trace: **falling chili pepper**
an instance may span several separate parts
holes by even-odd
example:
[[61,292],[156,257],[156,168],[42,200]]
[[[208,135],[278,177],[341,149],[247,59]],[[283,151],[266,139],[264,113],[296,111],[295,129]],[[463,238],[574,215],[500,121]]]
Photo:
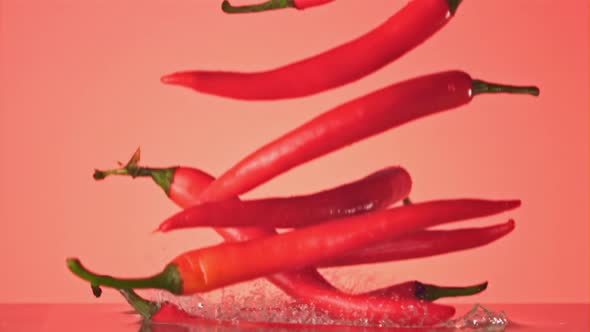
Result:
[[287,8],[293,8],[301,10],[317,6],[323,5],[330,2],[335,0],[269,0],[263,3],[252,5],[236,6],[232,6],[228,0],[224,0],[222,3],[222,10],[227,13],[242,13],[259,12]]
[[[319,267],[330,267],[392,261],[433,256],[482,246],[499,239],[510,233],[516,227],[513,219],[505,223],[477,228],[467,228],[448,230],[422,230],[346,253],[328,261],[320,263]],[[213,180],[212,176],[196,168],[178,166],[161,168],[143,167],[138,164],[140,153],[138,149],[127,165],[121,168],[106,170],[95,170],[94,179],[101,179],[114,175],[137,177],[151,177],[178,206],[191,208],[197,202],[200,194]],[[256,236],[247,236],[249,232],[257,233],[256,228],[217,228],[227,241],[242,241],[256,238]],[[332,194],[347,188],[354,188],[372,177],[370,176],[353,183],[335,188]],[[264,233],[264,236],[272,235],[272,233]],[[409,198],[403,200],[409,204]],[[374,176],[381,173],[377,172]]]
[[[387,318],[389,313],[398,312],[402,313],[407,312],[409,307],[401,307],[399,302],[373,296],[355,295],[346,294],[336,289],[323,278],[315,269],[308,268],[301,271],[268,275],[267,279],[297,301],[312,304],[317,308],[325,311],[335,317],[343,319],[354,319],[363,314],[370,322],[377,323],[383,318]],[[119,169],[104,171],[96,170],[94,174],[95,179],[102,179],[110,175],[119,175],[137,177],[151,177],[164,191],[167,196],[178,205],[182,207],[187,207],[198,204],[200,193],[214,180],[212,176],[198,169],[180,166],[163,168],[142,167],[138,165],[140,154],[138,149],[127,165]],[[216,228],[217,232],[228,241],[244,241],[277,234],[273,230],[257,228]],[[455,311],[448,311],[447,315],[431,316],[425,319],[432,323],[444,321],[452,316]],[[408,304],[420,310],[421,303]]]
[[268,100],[300,97],[314,94],[350,83],[378,70],[418,46],[446,24],[458,8],[461,0],[413,0],[385,22],[362,36],[325,52],[291,64],[271,70],[251,73],[219,71],[182,71],[161,77],[163,83],[185,86],[203,93],[244,100]]
[[479,228],[470,228],[447,230],[422,230],[399,237],[397,237],[389,241],[358,249],[348,253],[343,254],[326,262],[319,264],[319,267],[329,267],[386,262],[415,258],[428,257],[468,249],[485,245],[502,237],[510,233],[515,227],[515,223],[513,219],[505,223]]
[[344,104],[324,113],[260,148],[241,160],[207,187],[200,197],[201,202],[208,202],[218,200],[225,200],[244,193],[286,171],[318,157],[405,123],[431,114],[455,108],[471,101],[474,96],[484,93],[496,93],[500,92],[539,95],[539,89],[535,87],[519,87],[495,84],[472,79],[468,74],[458,71],[449,71],[416,78],[392,85]]
[[281,228],[289,228],[306,226],[320,222],[382,209],[408,196],[411,188],[411,178],[407,171],[400,167],[388,167],[356,181],[331,189],[309,195],[281,198],[271,198],[247,201],[233,200],[200,204],[186,209],[169,218],[160,224],[158,230],[164,232],[184,228],[209,226],[214,227],[242,227],[247,226]]
[[226,243],[214,246],[190,251],[178,256],[169,263],[162,272],[150,278],[138,279],[118,279],[94,274],[85,269],[77,259],[68,259],[68,266],[73,273],[95,285],[101,285],[120,289],[137,288],[154,288],[166,290],[174,294],[192,294],[206,291],[284,271],[296,270],[321,263],[346,252],[425,228],[445,223],[486,216],[502,212],[519,206],[521,201],[494,201],[469,199],[423,202],[373,213],[344,218],[295,230],[290,232],[249,241]]

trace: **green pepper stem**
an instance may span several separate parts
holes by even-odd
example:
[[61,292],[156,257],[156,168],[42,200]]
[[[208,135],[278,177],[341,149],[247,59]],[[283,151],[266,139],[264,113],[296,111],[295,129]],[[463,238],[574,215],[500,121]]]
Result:
[[479,293],[485,290],[488,286],[488,282],[486,282],[472,286],[462,287],[445,287],[433,285],[425,284],[418,282],[416,289],[416,294],[417,298],[422,299],[428,301],[433,301],[445,297],[453,297],[474,295]]
[[111,175],[131,176],[132,178],[141,177],[151,177],[165,192],[168,195],[177,167],[161,168],[157,168],[143,167],[139,165],[140,157],[140,148],[138,148],[128,162],[123,167],[106,170],[101,170],[95,169],[93,176],[95,180],[101,180]]
[[146,320],[150,320],[159,310],[161,306],[160,304],[152,301],[147,300],[141,297],[131,289],[119,289],[119,291],[130,305],[132,306],[134,310]]
[[516,86],[500,84],[487,82],[480,80],[472,80],[472,95],[474,96],[478,94],[487,93],[503,93],[526,94],[537,96],[540,94],[539,88],[535,86]]
[[454,15],[462,1],[463,0],[447,0],[447,1],[451,15]]
[[92,287],[103,286],[119,289],[132,289],[151,288],[167,290],[175,294],[182,294],[182,278],[176,266],[172,264],[170,264],[160,273],[148,278],[126,279],[115,278],[107,275],[99,275],[89,271],[84,267],[78,259],[71,258],[67,260],[67,265],[71,272],[83,279],[91,283]]
[[224,0],[222,4],[222,10],[227,13],[240,13],[259,12],[278,9],[291,7],[295,7],[294,0],[269,0],[263,3],[254,5],[236,6],[232,6],[228,0]]

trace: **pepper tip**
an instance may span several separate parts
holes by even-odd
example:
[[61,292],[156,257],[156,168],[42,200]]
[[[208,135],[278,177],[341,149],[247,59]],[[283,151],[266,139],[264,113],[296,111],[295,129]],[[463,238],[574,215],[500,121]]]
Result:
[[509,228],[509,230],[513,230],[515,227],[515,221],[514,219],[510,219],[506,224],[507,228]]
[[161,83],[166,84],[171,84],[172,79],[171,78],[172,75],[165,75],[160,78]]
[[513,200],[507,201],[507,206],[508,204],[509,208],[517,208],[521,206],[522,205],[522,201],[519,199],[515,199]]
[[185,80],[188,78],[181,72],[177,73],[174,73],[165,75],[160,78],[161,83],[169,85],[185,85]]

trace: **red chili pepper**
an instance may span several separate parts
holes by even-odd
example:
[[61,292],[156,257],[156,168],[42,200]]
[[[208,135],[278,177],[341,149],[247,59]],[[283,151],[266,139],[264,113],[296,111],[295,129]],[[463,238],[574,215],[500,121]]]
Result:
[[169,218],[159,225],[158,230],[164,232],[184,228],[209,226],[216,227],[241,227],[248,226],[282,228],[300,227],[342,217],[360,214],[382,209],[408,196],[411,188],[411,178],[407,171],[400,167],[388,167],[354,182],[317,193],[308,195],[282,198],[272,198],[246,201],[232,200],[200,204],[186,209]]
[[400,57],[422,43],[447,23],[459,6],[460,0],[413,0],[382,24],[364,35],[325,52],[291,64],[271,70],[251,73],[219,71],[181,71],[160,78],[163,83],[184,86],[204,93],[232,98],[248,100],[268,100],[301,97],[314,94],[347,84],[374,72]]
[[479,228],[469,228],[449,230],[424,230],[397,237],[389,241],[366,247],[343,254],[326,262],[321,263],[319,267],[330,267],[385,262],[438,255],[456,251],[464,250],[485,245],[506,235],[512,231],[515,227],[515,223],[512,219],[505,223]]
[[[400,309],[397,302],[377,297],[369,296],[344,294],[331,285],[314,269],[306,269],[296,272],[274,274],[266,277],[269,281],[300,302],[312,303],[316,307],[326,311],[336,317],[346,319],[354,319],[362,315],[373,322],[378,322],[380,318],[372,318],[387,316],[388,311],[406,311],[409,307]],[[151,177],[175,203],[182,207],[186,207],[198,204],[199,196],[203,189],[207,187],[214,178],[206,173],[197,169],[185,167],[149,168],[139,166],[139,149],[124,168],[105,171],[96,170],[94,175],[95,179],[102,179],[110,175],[129,175],[133,177],[144,176]],[[219,228],[215,230],[228,241],[243,241],[276,234],[274,231],[257,228]],[[452,313],[447,317],[438,317],[439,321],[443,321],[451,317]]]
[[278,9],[289,8],[293,8],[301,10],[317,6],[323,5],[327,3],[334,1],[332,0],[269,0],[266,2],[254,5],[236,6],[232,6],[228,0],[224,0],[222,4],[222,10],[227,13],[240,13],[259,12]]
[[[512,219],[505,223],[479,228],[468,228],[448,230],[423,230],[392,239],[389,241],[366,247],[343,254],[329,261],[320,263],[319,267],[330,267],[394,261],[415,258],[426,257],[464,250],[485,245],[501,238],[508,234],[515,228],[515,223]],[[211,176],[197,169],[185,167],[153,168],[145,168],[137,165],[138,159],[135,159],[123,168],[95,172],[95,178],[100,179],[110,175],[151,176],[180,207],[190,206],[196,202],[200,192],[213,180]],[[336,198],[338,193],[345,197],[349,190],[351,195],[358,195],[362,188],[373,188],[366,191],[369,196],[373,190],[380,191],[381,182],[370,184],[376,179],[380,179],[382,175],[387,175],[393,168],[387,168],[355,182],[323,192],[333,194]],[[222,229],[227,236],[239,241],[250,239],[252,237],[242,237],[242,232],[252,230],[252,228],[243,229]],[[228,201],[223,201],[218,203],[207,203],[204,205],[222,205]],[[394,184],[390,189],[396,189]],[[187,208],[192,210],[195,206]],[[312,195],[303,197],[315,197]],[[140,155],[136,154],[134,158]]]
[[[188,252],[177,257],[161,273],[149,278],[141,279],[118,279],[108,276],[97,275],[87,270],[75,259],[68,259],[68,266],[73,273],[97,286],[106,286],[121,289],[144,288],[157,288],[164,289],[176,294],[190,294],[209,290],[237,282],[263,276],[283,270],[296,269],[308,265],[313,265],[349,250],[396,235],[435,225],[439,223],[492,214],[517,206],[519,201],[498,202],[471,200],[458,200],[421,203],[371,214],[351,217],[253,241],[230,243]],[[431,324],[451,315],[454,309],[445,307],[434,307],[411,300],[400,299],[394,302],[378,299],[383,304],[370,310],[381,319],[385,317],[396,320],[408,319],[407,323],[413,324],[417,322]],[[342,300],[331,296],[332,290],[325,290],[318,295],[327,297],[324,302],[319,302],[321,310]],[[408,306],[422,306],[414,316],[408,317],[409,312],[402,310]],[[358,229],[364,225],[363,232],[350,233],[350,229]],[[397,304],[397,307],[385,306],[386,303]],[[342,296],[347,303],[351,297]],[[386,309],[385,313],[378,309]]]
[[294,270],[316,265],[346,252],[421,229],[445,223],[486,216],[515,208],[520,205],[520,201],[493,201],[469,199],[424,202],[368,214],[349,217],[299,229],[290,232],[249,241],[228,243],[190,251],[178,256],[170,262],[162,272],[150,278],[136,279],[118,279],[108,276],[97,275],[86,270],[77,259],[68,259],[68,266],[75,274],[97,286],[101,285],[121,289],[152,288],[163,289],[175,294],[192,294],[212,290],[236,283],[253,279],[279,272]]
[[539,91],[537,87],[523,87],[505,86],[474,80],[467,74],[459,71],[450,71],[420,77],[390,86],[339,106],[317,117],[266,145],[244,158],[205,189],[200,198],[202,202],[225,200],[248,191],[282,173],[306,162],[376,134],[418,118],[441,111],[451,109],[468,103],[476,94],[504,92],[538,95]]

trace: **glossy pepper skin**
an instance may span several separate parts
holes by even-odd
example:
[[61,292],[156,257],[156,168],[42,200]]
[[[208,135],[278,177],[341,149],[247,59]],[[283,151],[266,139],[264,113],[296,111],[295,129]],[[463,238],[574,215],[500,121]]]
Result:
[[101,285],[120,289],[143,288],[157,288],[167,290],[175,294],[192,294],[206,291],[284,271],[295,270],[315,265],[345,252],[435,225],[496,214],[520,206],[520,201],[493,201],[469,199],[424,202],[373,213],[345,218],[299,229],[290,232],[249,241],[225,243],[210,247],[190,251],[178,256],[167,265],[163,272],[153,277],[140,279],[118,279],[107,276],[96,275],[83,268],[79,261],[72,259],[68,261],[68,266],[75,274],[97,286]]
[[201,202],[224,200],[244,193],[299,165],[400,125],[425,116],[459,107],[471,101],[476,94],[504,92],[538,95],[539,91],[537,87],[517,87],[494,84],[472,79],[468,74],[460,71],[448,71],[415,78],[389,86],[336,107],[322,114],[265,145],[244,158],[215,180],[202,194],[200,198]]
[[507,235],[516,228],[514,220],[510,220],[504,223],[484,227],[474,228],[465,228],[449,230],[422,230],[398,237],[388,241],[358,249],[321,263],[318,267],[331,267],[386,262],[416,258],[427,257],[474,248],[485,245]]
[[[380,243],[349,252],[320,264],[321,267],[329,267],[384,262],[407,259],[433,256],[472,248],[485,245],[510,233],[515,228],[515,222],[511,220],[505,223],[484,227],[447,230],[421,230]],[[139,150],[124,168],[103,171],[96,170],[95,178],[100,179],[110,175],[139,176],[151,177],[165,192],[172,200],[182,207],[191,206],[198,198],[203,189],[212,181],[213,177],[198,169],[182,166],[159,168],[142,167],[138,165]],[[360,186],[370,190],[375,189],[372,185],[365,187],[365,180],[373,180],[375,175],[387,175],[380,172],[389,170],[389,167],[381,171],[357,181],[323,192],[336,197],[341,194],[345,194],[349,190],[355,191]],[[241,241],[251,239],[250,235],[256,235],[257,228],[251,227],[241,227],[239,228],[216,228],[218,232],[225,234],[227,240]],[[264,236],[273,235],[269,233]]]
[[307,96],[338,87],[357,80],[374,72],[397,59],[426,40],[446,24],[455,12],[460,1],[454,0],[413,0],[382,24],[364,35],[320,54],[271,70],[250,73],[222,71],[182,71],[167,75],[161,78],[162,83],[184,86],[203,93],[244,100],[273,100]]
[[296,270],[315,265],[338,256],[345,252],[360,248],[421,229],[445,223],[486,216],[512,209],[520,205],[520,201],[491,201],[463,199],[426,202],[363,215],[349,217],[299,229],[289,232],[250,241],[226,243],[213,247],[191,251],[177,257],[172,262],[178,269],[183,281],[181,294],[189,294],[206,291],[279,272]]
[[400,167],[389,167],[373,173],[359,180],[313,194],[299,196],[279,198],[271,198],[247,201],[233,200],[201,204],[187,208],[162,222],[158,228],[162,233],[177,229],[195,227],[243,227],[247,226],[279,228],[287,228],[302,227],[337,218],[366,213],[385,208],[407,196],[411,188],[411,178],[407,171]]

